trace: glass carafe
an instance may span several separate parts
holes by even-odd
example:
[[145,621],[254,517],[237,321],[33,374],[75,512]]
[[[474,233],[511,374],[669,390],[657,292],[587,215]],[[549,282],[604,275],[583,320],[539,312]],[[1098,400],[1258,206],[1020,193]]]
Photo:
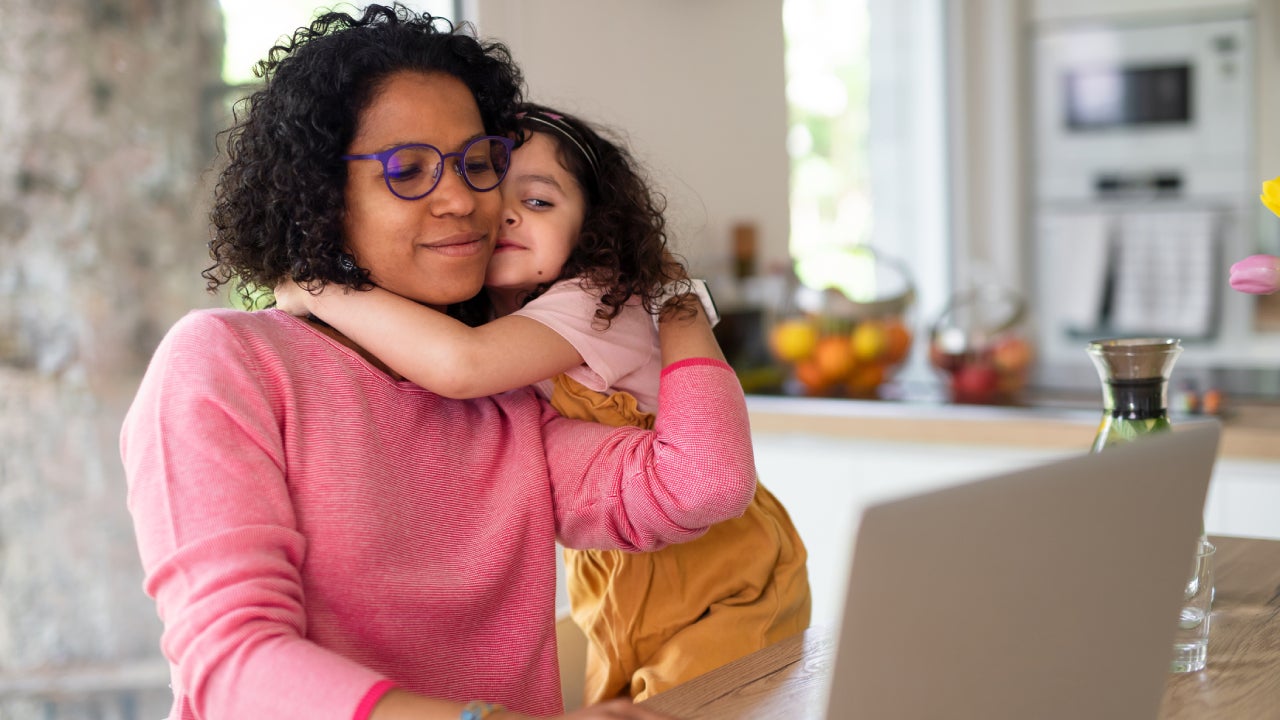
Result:
[[[1172,368],[1182,349],[1179,340],[1170,338],[1099,339],[1089,343],[1087,350],[1098,371],[1103,386],[1104,410],[1092,449],[1096,453],[1116,444],[1133,441],[1147,434],[1171,430],[1168,415],[1168,388]],[[1196,560],[1184,589],[1184,597],[1170,670],[1177,673],[1198,671],[1204,669],[1212,600],[1214,592],[1211,569],[1214,546],[1206,537],[1202,520]]]
[[1168,405],[1168,387],[1172,368],[1182,349],[1178,338],[1126,338],[1090,341],[1087,350],[1102,382],[1104,404],[1101,421],[1092,447],[1092,452],[1099,452],[1114,444],[1132,441],[1147,434],[1169,430]]

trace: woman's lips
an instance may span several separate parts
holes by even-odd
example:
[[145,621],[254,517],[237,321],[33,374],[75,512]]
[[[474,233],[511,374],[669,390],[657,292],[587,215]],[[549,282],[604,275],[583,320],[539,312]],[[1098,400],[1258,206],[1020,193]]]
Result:
[[418,246],[443,255],[454,257],[467,257],[484,251],[487,245],[486,241],[488,236],[484,233],[478,232],[467,232],[453,235],[431,242],[422,243]]

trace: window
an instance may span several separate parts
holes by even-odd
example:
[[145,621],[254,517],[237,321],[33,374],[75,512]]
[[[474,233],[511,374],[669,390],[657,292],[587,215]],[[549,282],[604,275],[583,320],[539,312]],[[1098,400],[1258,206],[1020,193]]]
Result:
[[[257,81],[252,72],[253,68],[278,41],[314,18],[318,10],[334,9],[356,15],[363,7],[345,3],[325,3],[314,0],[221,0],[226,38],[222,72],[223,81],[229,86],[242,86]],[[418,10],[453,19],[460,17],[457,0],[413,0],[403,4]]]
[[871,243],[873,220],[868,164],[869,86],[868,8],[866,0],[785,0],[782,10],[786,40],[786,90],[790,124],[787,141],[791,164],[791,249],[797,275],[806,286],[815,288],[838,287],[853,298],[866,285],[850,280],[859,273],[848,264],[857,257],[847,252],[850,246]]
[[[915,319],[918,330],[944,307],[951,290],[950,194],[948,190],[946,4],[944,0],[783,0],[789,123],[788,149],[791,159],[791,252],[799,279],[810,288],[838,287],[856,301],[876,295],[875,272],[868,254],[848,252],[851,246],[868,246],[903,263],[916,289]],[[914,351],[904,378],[930,379],[925,353]]]

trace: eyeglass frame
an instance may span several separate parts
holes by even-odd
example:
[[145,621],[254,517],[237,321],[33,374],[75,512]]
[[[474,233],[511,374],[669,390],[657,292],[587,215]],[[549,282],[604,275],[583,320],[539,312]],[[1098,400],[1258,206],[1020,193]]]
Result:
[[[395,146],[380,152],[371,154],[357,154],[341,155],[343,161],[362,160],[377,160],[382,164],[384,182],[391,193],[397,198],[408,201],[418,200],[432,193],[439,185],[444,175],[443,170],[437,174],[430,188],[421,194],[411,197],[400,194],[392,185],[388,163],[391,157],[398,152],[407,148],[427,148],[437,153],[440,157],[440,168],[444,167],[449,158],[456,157],[460,160],[453,163],[455,172],[471,190],[478,192],[489,192],[501,185],[510,167],[510,159],[515,147],[515,140],[507,137],[487,135],[477,137],[467,142],[459,151],[447,153],[432,145],[424,143],[409,143]],[[484,141],[496,141],[507,149],[508,161],[494,185],[483,189],[476,186],[468,177],[462,161],[468,152],[475,144]]]

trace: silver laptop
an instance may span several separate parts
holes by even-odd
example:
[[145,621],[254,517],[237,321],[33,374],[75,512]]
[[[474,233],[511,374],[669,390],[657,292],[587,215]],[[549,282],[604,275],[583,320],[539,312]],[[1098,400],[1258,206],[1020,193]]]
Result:
[[858,525],[826,712],[827,720],[979,719],[984,720],[1140,720],[1157,717],[1168,673],[1182,592],[1190,569],[1220,435],[1219,423],[1206,420],[1095,455],[1088,454],[866,507]]

